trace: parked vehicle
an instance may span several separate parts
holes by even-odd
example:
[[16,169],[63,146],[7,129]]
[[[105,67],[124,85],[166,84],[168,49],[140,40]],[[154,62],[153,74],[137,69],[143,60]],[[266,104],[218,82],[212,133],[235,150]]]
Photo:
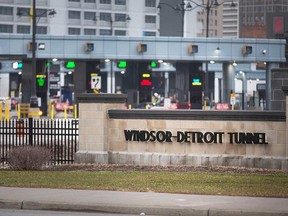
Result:
[[177,100],[171,100],[169,109],[190,109],[191,107],[191,103],[187,102],[180,102]]
[[226,103],[219,103],[215,104],[215,110],[230,110],[230,104]]

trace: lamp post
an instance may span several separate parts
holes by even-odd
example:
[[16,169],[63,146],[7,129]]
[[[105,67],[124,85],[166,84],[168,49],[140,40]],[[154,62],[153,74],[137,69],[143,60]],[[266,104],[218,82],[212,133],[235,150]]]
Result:
[[30,106],[33,107],[38,107],[38,101],[36,93],[36,55],[36,0],[33,0],[32,13],[32,74],[31,91]]
[[[33,107],[38,107],[38,101],[36,93],[36,73],[37,75],[36,68],[36,48],[37,50],[36,43],[36,18],[38,17],[39,19],[46,14],[51,15],[51,16],[56,14],[56,11],[53,9],[49,9],[44,12],[41,14],[37,15],[36,12],[36,0],[33,0],[32,7],[32,16],[30,13],[29,15],[32,19],[32,62],[32,74],[31,89],[30,106]],[[20,12],[16,14],[19,16],[21,16],[24,15]]]

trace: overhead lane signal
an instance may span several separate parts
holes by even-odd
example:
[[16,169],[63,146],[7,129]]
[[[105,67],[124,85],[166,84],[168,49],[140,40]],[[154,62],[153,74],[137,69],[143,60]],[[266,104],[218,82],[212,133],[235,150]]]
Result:
[[138,43],[137,49],[138,53],[148,52],[147,51],[147,44],[144,44],[140,43],[139,45]]
[[252,53],[252,49],[253,51],[252,46],[245,46],[247,45],[243,46],[242,51],[243,55],[253,54]]
[[198,45],[195,45],[191,44],[188,46],[188,50],[189,54],[199,53],[198,52]]
[[90,52],[94,51],[94,43],[88,43],[88,42],[84,44],[84,51],[86,52]]

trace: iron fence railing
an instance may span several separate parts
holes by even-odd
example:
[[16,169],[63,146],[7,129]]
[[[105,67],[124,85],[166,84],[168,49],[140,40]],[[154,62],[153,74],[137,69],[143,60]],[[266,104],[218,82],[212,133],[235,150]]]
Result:
[[78,146],[78,129],[79,119],[42,119],[28,118],[26,119],[19,119],[21,120],[12,119],[8,121],[0,121],[0,158],[2,163],[6,163],[9,151],[14,148],[18,146],[42,146],[51,149],[52,161],[53,164],[58,164],[73,163]]

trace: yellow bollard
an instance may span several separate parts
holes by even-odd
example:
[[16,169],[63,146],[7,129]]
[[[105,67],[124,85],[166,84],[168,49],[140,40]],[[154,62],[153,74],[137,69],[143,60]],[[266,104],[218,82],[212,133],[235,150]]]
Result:
[[231,109],[234,110],[234,105],[233,103]]
[[3,107],[2,102],[0,102],[0,122],[2,119],[2,111]]
[[49,115],[51,119],[51,114],[52,104],[51,99],[48,104],[48,117]]
[[50,114],[51,120],[54,120],[54,106],[51,106],[51,116]]
[[65,106],[64,111],[64,119],[67,119],[67,108]]
[[204,100],[204,110],[206,110],[206,100]]
[[18,121],[21,117],[21,115],[20,104],[18,104],[17,107],[17,115]]
[[74,110],[73,108],[74,112],[74,117],[76,120],[77,116],[77,104],[74,104]]
[[9,111],[10,108],[8,104],[6,104],[5,109],[5,117],[4,117],[6,122],[7,120],[8,122],[10,115],[10,109]]
[[131,109],[132,107],[132,105],[130,103],[128,106],[128,109]]

